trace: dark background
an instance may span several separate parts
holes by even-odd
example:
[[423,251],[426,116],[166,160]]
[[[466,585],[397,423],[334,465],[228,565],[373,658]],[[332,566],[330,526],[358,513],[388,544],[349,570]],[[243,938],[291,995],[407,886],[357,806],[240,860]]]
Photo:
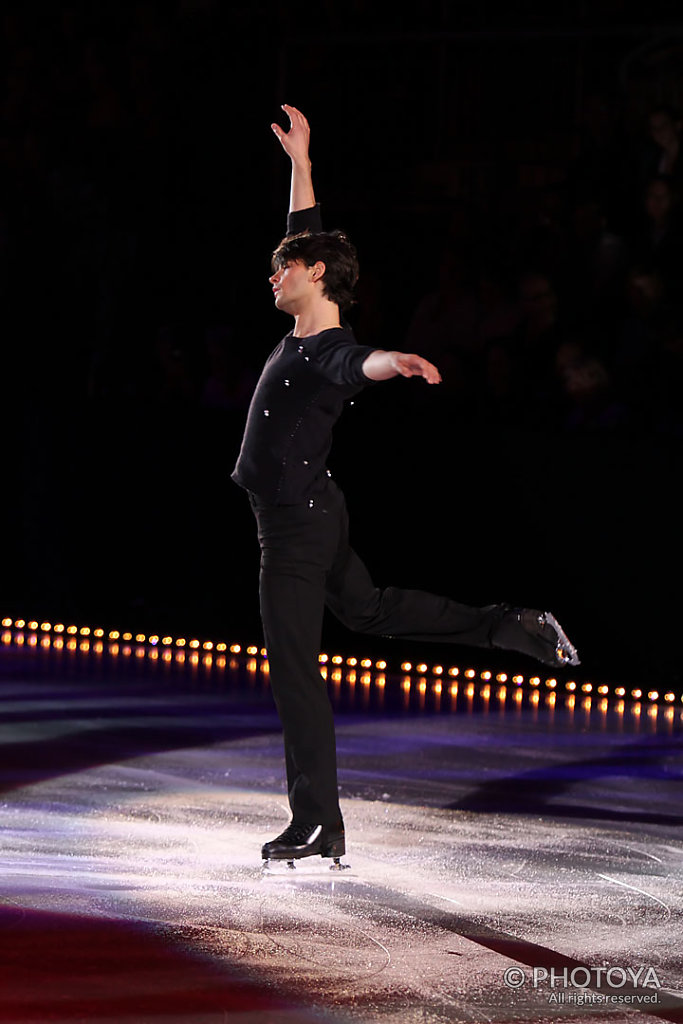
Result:
[[[364,391],[339,424],[331,468],[348,496],[356,544],[379,582],[435,589],[472,605],[504,600],[554,610],[579,646],[587,677],[679,683],[680,474],[682,445],[683,313],[678,195],[682,161],[673,158],[652,191],[665,154],[651,128],[658,109],[677,135],[683,95],[683,28],[676,3],[574,2],[424,2],[403,11],[367,0],[312,5],[208,2],[4,5],[0,43],[0,289],[3,313],[3,613],[249,642],[258,637],[257,540],[245,496],[230,481],[249,398],[263,360],[290,324],[272,309],[268,258],[284,229],[289,166],[269,127],[285,101],[301,107],[311,122],[314,177],[326,224],[347,229],[361,254],[359,301],[351,317],[361,343],[421,352],[443,368],[443,386],[398,380]],[[326,637],[353,653],[374,648],[330,623]]]

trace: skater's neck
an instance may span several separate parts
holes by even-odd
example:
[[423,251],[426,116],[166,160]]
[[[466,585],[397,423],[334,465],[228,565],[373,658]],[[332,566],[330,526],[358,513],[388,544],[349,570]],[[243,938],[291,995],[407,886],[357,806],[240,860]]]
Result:
[[301,338],[318,334],[325,330],[341,327],[339,306],[328,298],[322,290],[322,285],[319,281],[315,288],[300,297],[294,308],[290,309],[295,321],[293,333],[294,337]]

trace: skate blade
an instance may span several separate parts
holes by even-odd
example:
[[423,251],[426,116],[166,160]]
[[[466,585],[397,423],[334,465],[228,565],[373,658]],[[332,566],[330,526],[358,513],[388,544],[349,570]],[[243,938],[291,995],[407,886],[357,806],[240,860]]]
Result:
[[545,613],[545,622],[552,627],[555,632],[557,637],[556,656],[560,664],[564,666],[579,666],[580,660],[577,651],[554,616],[550,613]]
[[331,871],[335,876],[343,873],[343,877],[348,877],[345,872],[351,869],[351,864],[343,863],[336,857],[332,864],[327,863],[327,858],[319,860],[313,857],[295,859],[294,860],[274,859],[264,860],[261,867],[262,877],[283,878],[294,879],[304,877],[312,877],[329,880]]

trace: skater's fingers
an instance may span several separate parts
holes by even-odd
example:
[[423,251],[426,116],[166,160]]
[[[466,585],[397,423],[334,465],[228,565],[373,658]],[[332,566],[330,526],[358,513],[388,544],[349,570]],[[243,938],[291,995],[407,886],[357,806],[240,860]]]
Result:
[[436,366],[435,366],[426,360],[422,360],[422,364],[421,373],[424,379],[429,383],[441,383],[441,376]]
[[293,129],[299,129],[304,132],[309,132],[309,127],[308,122],[304,115],[296,108],[288,104],[283,104],[282,108],[289,118],[291,127]]
[[302,112],[297,108],[289,104],[283,104],[283,108],[288,114],[291,120],[295,120],[301,123],[305,123],[306,119]]

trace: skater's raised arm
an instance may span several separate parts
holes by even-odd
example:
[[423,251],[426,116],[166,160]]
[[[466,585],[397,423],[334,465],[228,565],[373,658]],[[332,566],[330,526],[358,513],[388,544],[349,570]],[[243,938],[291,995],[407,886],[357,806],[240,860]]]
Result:
[[363,372],[368,379],[379,381],[390,379],[399,375],[406,377],[421,376],[430,384],[441,383],[441,375],[435,366],[419,355],[393,351],[375,350],[369,354],[362,365]]
[[316,204],[312,180],[312,171],[309,153],[310,128],[307,119],[298,109],[283,103],[282,108],[289,118],[291,128],[286,133],[276,122],[270,125],[291,161],[291,180],[289,214],[315,207]]

